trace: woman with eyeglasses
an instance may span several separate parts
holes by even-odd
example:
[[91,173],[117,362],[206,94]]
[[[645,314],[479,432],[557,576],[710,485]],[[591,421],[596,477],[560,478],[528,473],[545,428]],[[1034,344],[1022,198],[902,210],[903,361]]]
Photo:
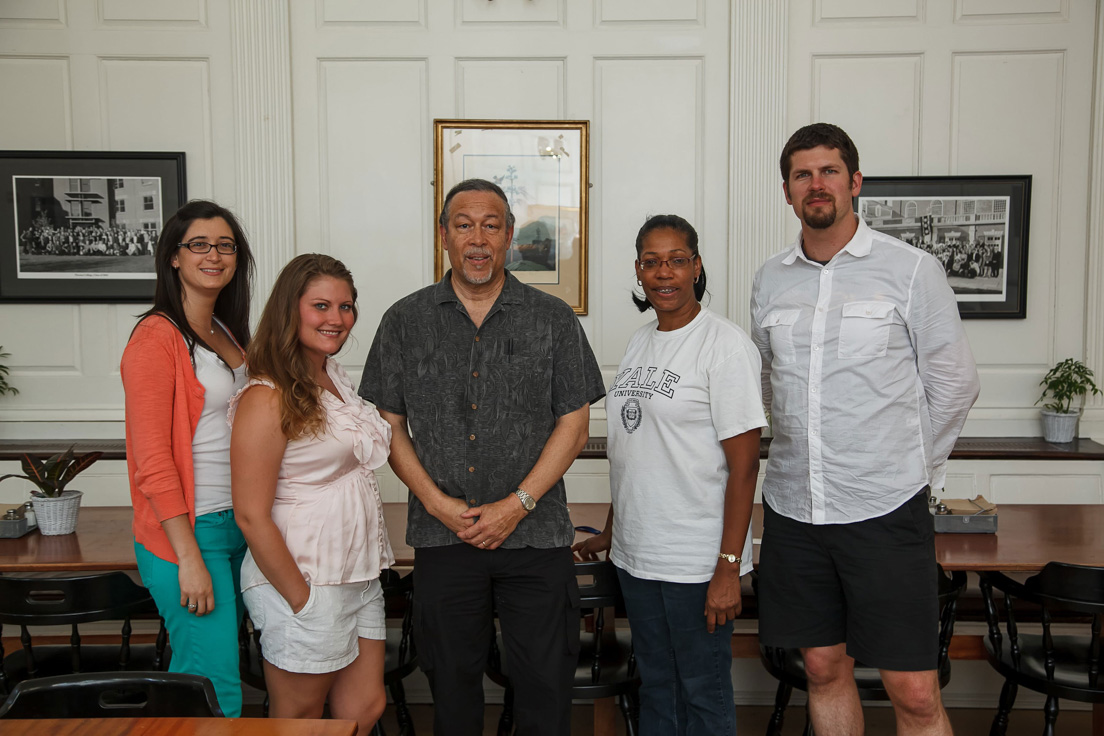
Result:
[[266,685],[271,701],[272,718],[321,718],[327,700],[333,717],[358,721],[360,734],[368,734],[384,709],[385,612],[380,572],[394,563],[374,470],[388,461],[391,427],[357,394],[354,385],[334,355],[342,349],[357,319],[356,290],[351,274],[340,261],[323,254],[301,254],[286,265],[275,282],[248,353],[251,380],[231,404],[233,427],[231,450],[234,506],[250,549],[242,568],[243,596],[260,639]]
[[140,574],[166,624],[172,653],[169,671],[204,675],[212,681],[225,716],[240,717],[242,696],[238,665],[238,629],[244,612],[238,580],[247,545],[234,519],[230,488],[228,406],[230,398],[246,384],[244,351],[249,341],[250,287],[254,264],[244,231],[232,213],[214,202],[197,200],[187,203],[165,223],[155,249],[156,286],[153,306],[140,317],[125,348],[120,367],[125,396],[127,462],[134,516],[135,551]]
[[695,229],[680,216],[660,215],[647,220],[636,237],[636,275],[644,297],[632,296],[640,312],[653,309],[657,319],[635,331],[606,398],[612,506],[603,533],[574,546],[581,559],[594,559],[605,549],[616,567],[626,605],[640,677],[641,735],[719,735],[735,733],[735,710],[730,670],[733,619],[741,613],[740,577],[752,569],[750,523],[758,470],[760,429],[766,424],[761,398],[759,353],[746,333],[733,323],[701,306],[706,280]]

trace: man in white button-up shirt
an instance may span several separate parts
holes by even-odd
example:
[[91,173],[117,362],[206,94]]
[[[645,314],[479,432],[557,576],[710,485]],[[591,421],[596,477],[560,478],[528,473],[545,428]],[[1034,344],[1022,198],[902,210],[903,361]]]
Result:
[[764,483],[765,525],[760,568],[760,636],[767,645],[802,649],[808,677],[811,719],[819,736],[863,733],[862,711],[853,677],[854,659],[879,669],[896,710],[899,734],[951,734],[941,702],[937,674],[937,594],[933,532],[926,501],[929,490],[943,488],[947,459],[979,390],[976,368],[943,267],[927,253],[871,229],[854,214],[851,204],[861,187],[857,150],[845,131],[821,122],[798,130],[786,145],[781,160],[785,196],[801,223],[801,236],[792,247],[768,260],[756,275],[752,299],[753,337],[763,357],[763,391],[774,434]]

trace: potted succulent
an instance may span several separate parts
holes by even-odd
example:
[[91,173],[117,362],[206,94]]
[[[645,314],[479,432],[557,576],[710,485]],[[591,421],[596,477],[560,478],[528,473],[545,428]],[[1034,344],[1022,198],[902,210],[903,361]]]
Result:
[[21,457],[22,474],[8,474],[0,477],[0,481],[14,477],[26,479],[36,486],[38,490],[32,490],[32,499],[39,529],[44,535],[57,535],[73,533],[76,527],[82,491],[66,490],[68,483],[102,456],[102,452],[93,452],[77,456],[72,447],[43,461],[26,452]]
[[[20,392],[10,384],[8,378],[10,368],[5,364],[0,361],[0,397],[9,394],[14,396]],[[0,346],[0,360],[10,357],[9,353],[3,352],[3,346]]]
[[[1042,411],[1045,441],[1053,443],[1070,443],[1076,436],[1077,423],[1083,408],[1083,402],[1087,396],[1101,394],[1093,379],[1093,371],[1076,359],[1069,358],[1060,362],[1049,371],[1040,383],[1044,388],[1042,395],[1035,403],[1046,402]],[[1080,398],[1076,411],[1072,410],[1074,400]]]

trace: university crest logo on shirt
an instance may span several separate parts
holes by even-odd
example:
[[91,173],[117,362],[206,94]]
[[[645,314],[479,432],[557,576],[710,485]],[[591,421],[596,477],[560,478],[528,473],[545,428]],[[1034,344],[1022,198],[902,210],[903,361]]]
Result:
[[639,401],[634,398],[630,398],[623,405],[621,411],[621,417],[623,425],[626,431],[631,434],[640,426],[642,418],[642,409]]

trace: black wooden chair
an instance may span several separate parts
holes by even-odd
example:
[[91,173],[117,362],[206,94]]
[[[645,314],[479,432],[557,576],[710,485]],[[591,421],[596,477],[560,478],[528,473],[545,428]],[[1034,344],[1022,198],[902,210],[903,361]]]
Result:
[[[64,674],[107,671],[157,671],[165,668],[167,635],[162,621],[155,644],[131,646],[131,616],[157,617],[157,611],[148,591],[121,571],[95,575],[26,577],[0,576],[0,632],[3,625],[20,626],[21,649],[6,656],[0,643],[0,692],[7,693],[14,684],[26,679]],[[120,644],[83,645],[78,624],[106,620],[122,620]],[[70,644],[35,646],[27,626],[71,625]]]
[[107,672],[36,678],[18,683],[0,708],[0,719],[158,717],[223,717],[213,686],[207,678],[196,675],[158,672]]
[[[625,608],[615,567],[609,561],[575,562],[579,586],[582,615],[587,621],[587,631],[583,633],[571,699],[590,700],[615,696],[625,720],[628,736],[636,736],[639,728],[639,713],[638,692],[640,685],[628,630],[624,628],[609,630],[606,625],[606,609],[612,609],[615,620],[618,612]],[[509,679],[509,664],[504,655],[500,633],[492,642],[486,673],[490,679],[505,688],[504,705],[497,732],[499,736],[511,736],[514,732],[513,709],[513,692]]]
[[[794,688],[807,692],[808,685],[801,650],[771,647],[760,644],[761,661],[769,673],[779,681],[775,702],[775,707],[767,728],[767,736],[781,736],[785,713]],[[956,607],[959,596],[966,586],[966,574],[958,570],[949,576],[937,565],[939,601],[939,653],[937,665],[940,687],[945,687],[951,676],[949,649],[954,630]],[[861,700],[889,700],[878,670],[856,661],[854,673]],[[814,732],[806,710],[805,736],[814,736]],[[753,584],[758,594],[758,578],[753,576]]]
[[[1021,582],[997,572],[981,573],[981,585],[988,626],[986,648],[990,664],[1006,679],[990,733],[995,736],[1006,733],[1010,713],[1020,686],[1046,695],[1043,734],[1053,735],[1061,698],[1095,704],[1104,703],[1104,679],[1101,675],[1102,635],[1101,627],[1104,620],[1104,568],[1051,562],[1039,573]],[[1037,619],[1041,624],[1028,626],[1017,622],[1018,617]],[[993,590],[1003,592],[1003,606],[998,606]],[[1051,629],[1056,619],[1062,620],[1061,630],[1057,633]],[[1000,610],[1003,609],[1004,629],[1002,634]]]
[[[399,736],[414,736],[415,731],[402,681],[417,669],[417,655],[413,634],[413,608],[412,604],[413,572],[403,576],[393,570],[382,570],[380,579],[384,594],[387,618],[401,618],[401,624],[399,628],[387,627],[386,638],[384,682],[391,696],[398,723]],[[243,683],[266,692],[260,642],[260,631],[252,630],[244,620],[239,635],[240,673]],[[374,734],[382,736],[385,732],[381,721],[375,725]],[[268,699],[266,694],[263,713],[268,714]]]

